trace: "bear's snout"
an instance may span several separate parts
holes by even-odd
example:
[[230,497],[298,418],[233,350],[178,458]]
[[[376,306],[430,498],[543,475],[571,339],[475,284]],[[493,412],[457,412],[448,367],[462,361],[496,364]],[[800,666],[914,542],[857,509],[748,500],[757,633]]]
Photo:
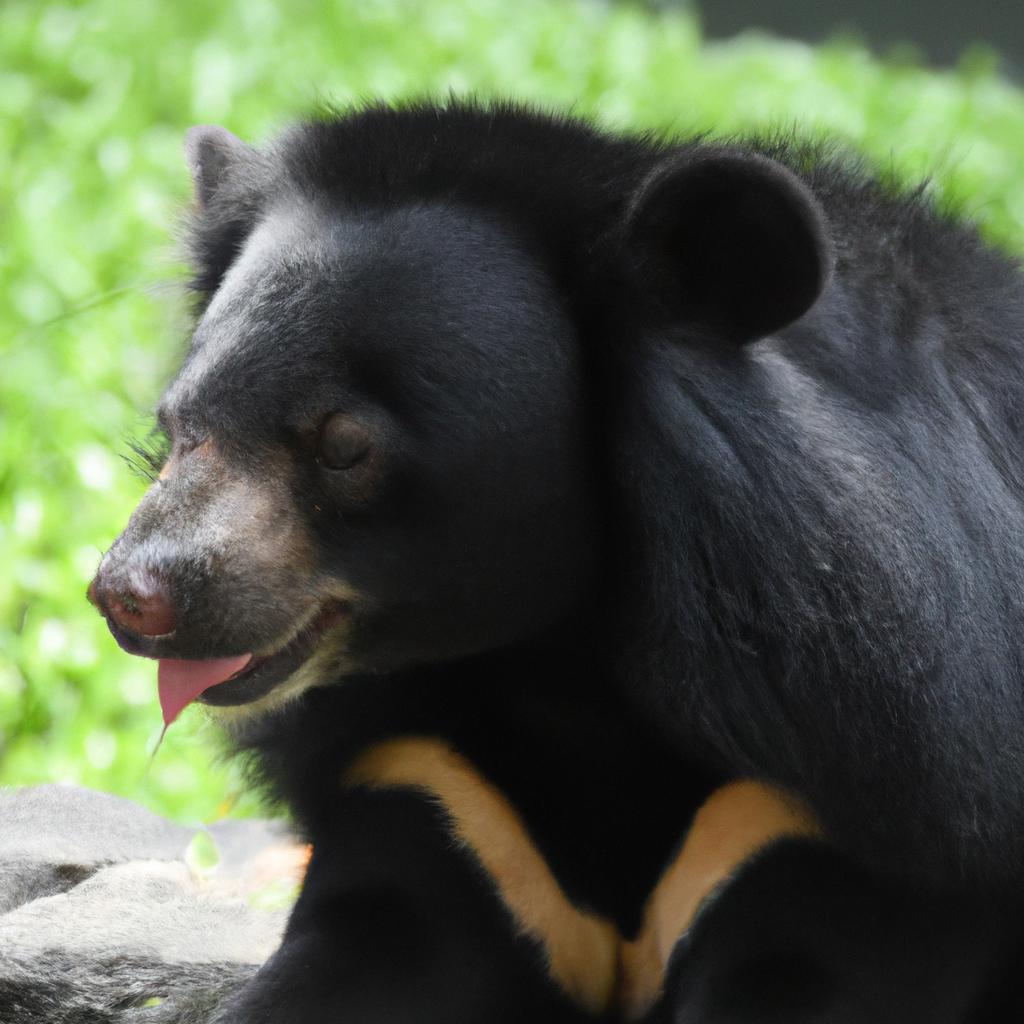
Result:
[[151,657],[163,656],[167,648],[174,645],[183,615],[167,575],[140,566],[136,563],[107,555],[102,562],[88,588],[87,597],[104,617],[112,634],[120,646],[128,653]]
[[340,587],[323,585],[311,539],[289,495],[289,465],[283,457],[263,453],[257,472],[224,458],[218,445],[210,441],[173,459],[173,471],[163,475],[142,498],[119,537],[104,556],[88,589],[88,598],[105,618],[116,641],[128,653],[159,659],[205,659],[272,650],[291,641],[306,620],[325,600],[339,597]]
[[87,594],[89,600],[118,630],[150,639],[165,638],[174,633],[177,627],[178,616],[168,586],[157,576],[149,572],[130,581],[118,577],[101,566],[89,587]]

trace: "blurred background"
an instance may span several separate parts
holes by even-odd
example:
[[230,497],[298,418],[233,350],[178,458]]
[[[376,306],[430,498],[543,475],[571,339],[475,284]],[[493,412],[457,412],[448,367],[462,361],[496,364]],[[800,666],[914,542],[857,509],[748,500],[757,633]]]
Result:
[[346,105],[367,97],[466,94],[510,96],[591,116],[608,126],[725,133],[775,126],[838,136],[863,151],[882,173],[910,183],[930,175],[936,197],[977,220],[992,241],[1024,254],[1024,95],[1014,83],[1024,61],[1024,5],[1015,2],[966,5],[949,2],[709,0],[697,11],[675,3],[617,3],[594,0],[367,0],[221,0],[95,0],[85,3],[5,0],[0,9],[0,784],[72,780],[127,796],[185,822],[254,811],[199,708],[189,708],[152,757],[161,728],[153,664],[121,654],[83,595],[94,568],[146,485],[127,462],[127,437],[145,435],[161,382],[183,350],[188,330],[173,232],[189,197],[180,139],[190,123],[221,122],[246,139],[260,140],[322,98]]
[[1004,70],[1017,75],[1024,69],[1024,10],[1018,0],[983,0],[971,4],[958,0],[821,0],[704,0],[698,4],[705,36],[711,39],[726,38],[753,28],[814,43],[822,43],[841,34],[864,41],[880,54],[903,54],[941,66],[954,66],[962,60],[966,47],[980,44],[995,52]]

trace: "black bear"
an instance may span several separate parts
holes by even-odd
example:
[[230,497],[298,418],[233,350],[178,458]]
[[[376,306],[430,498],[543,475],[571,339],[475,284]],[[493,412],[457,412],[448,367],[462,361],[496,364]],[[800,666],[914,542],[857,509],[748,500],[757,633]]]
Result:
[[223,1021],[950,1021],[996,1019],[1012,997],[1015,915],[991,906],[1024,877],[1024,459],[1022,455],[1024,279],[1016,265],[919,195],[900,195],[824,150],[790,141],[674,142],[605,134],[583,123],[508,106],[454,103],[368,108],[302,123],[260,150],[215,127],[193,128],[186,144],[197,196],[190,234],[198,312],[192,345],[157,414],[170,449],[156,481],[103,561],[89,592],[124,649],[157,659],[165,721],[195,698],[212,707],[315,844],[309,874],[282,948]]

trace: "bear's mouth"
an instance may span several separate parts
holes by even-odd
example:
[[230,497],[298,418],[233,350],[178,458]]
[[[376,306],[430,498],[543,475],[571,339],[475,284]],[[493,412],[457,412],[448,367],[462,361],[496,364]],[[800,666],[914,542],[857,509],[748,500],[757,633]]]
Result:
[[199,660],[175,659],[160,659],[158,672],[160,701],[165,723],[169,726],[187,705],[195,700],[214,706],[238,706],[258,700],[296,672],[317,650],[325,634],[348,618],[349,608],[346,602],[332,601],[323,606],[298,631],[294,637],[277,649],[265,653]]

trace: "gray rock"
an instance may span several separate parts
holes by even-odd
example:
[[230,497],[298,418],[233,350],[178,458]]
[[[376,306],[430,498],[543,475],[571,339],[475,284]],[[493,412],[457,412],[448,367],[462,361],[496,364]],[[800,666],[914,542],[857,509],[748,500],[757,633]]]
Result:
[[264,822],[224,822],[210,828],[205,844],[216,844],[215,868],[200,867],[188,853],[198,831],[170,823],[129,801],[76,787],[43,786],[0,793],[0,1024],[202,1024],[278,945],[288,907],[267,910],[254,905],[262,889],[280,883],[293,887],[304,853],[279,824]]
[[47,785],[16,789],[0,789],[0,914],[25,902],[69,889],[87,878],[100,867],[133,859],[174,860],[182,857],[195,831],[166,821],[131,801],[75,786]]
[[181,857],[195,830],[171,823],[129,800],[76,786],[41,785],[19,789],[0,789],[0,863],[28,862],[93,866],[123,862],[130,859],[173,860]]

